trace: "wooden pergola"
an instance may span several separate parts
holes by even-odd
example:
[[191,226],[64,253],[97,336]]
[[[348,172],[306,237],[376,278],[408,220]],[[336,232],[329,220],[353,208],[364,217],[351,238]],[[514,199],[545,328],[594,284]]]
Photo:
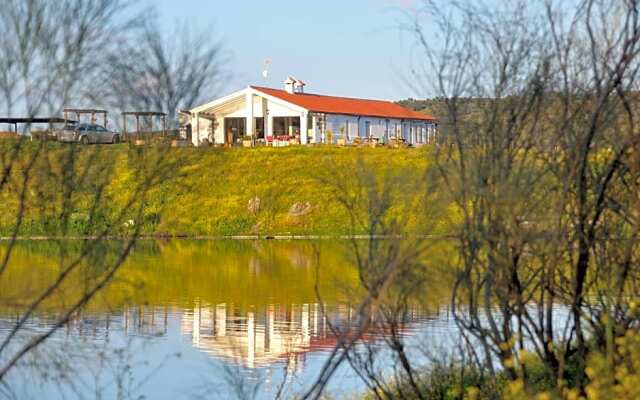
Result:
[[107,117],[108,111],[99,109],[85,109],[65,108],[63,111],[65,121],[72,121],[67,117],[70,113],[76,115],[76,121],[80,121],[82,115],[91,115],[90,120],[92,124],[96,124],[97,119],[97,115],[103,115],[103,127],[107,127]]
[[157,111],[129,111],[122,113],[123,119],[123,136],[127,141],[128,137],[127,122],[127,117],[134,116],[136,120],[136,130],[135,135],[136,139],[140,139],[140,133],[141,135],[140,126],[140,117],[146,118],[150,118],[150,122],[149,126],[151,133],[153,130],[153,117],[161,117],[162,121],[162,137],[165,138],[166,136],[166,113],[161,112]]

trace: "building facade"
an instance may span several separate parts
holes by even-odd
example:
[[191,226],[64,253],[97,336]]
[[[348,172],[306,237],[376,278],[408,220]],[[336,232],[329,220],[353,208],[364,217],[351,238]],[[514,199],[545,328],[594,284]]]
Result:
[[376,140],[384,143],[396,139],[411,145],[417,145],[431,142],[436,134],[437,122],[434,117],[402,107],[394,102],[320,95],[305,93],[303,81],[287,78],[284,90],[254,86],[250,86],[182,113],[188,127],[187,134],[194,145],[198,146],[207,143],[231,145],[243,140],[263,141],[267,144],[273,143],[274,138],[283,138],[296,140],[301,144],[324,143],[351,143],[361,140]]

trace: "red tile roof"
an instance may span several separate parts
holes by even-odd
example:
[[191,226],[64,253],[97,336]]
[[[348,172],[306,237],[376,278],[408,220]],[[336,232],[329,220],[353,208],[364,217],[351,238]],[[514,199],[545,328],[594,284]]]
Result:
[[434,117],[429,115],[408,109],[394,103],[387,101],[350,98],[320,95],[307,93],[291,94],[283,90],[269,88],[263,87],[251,86],[253,89],[296,105],[313,112],[349,115],[356,115],[387,118],[420,120],[429,121],[435,121]]

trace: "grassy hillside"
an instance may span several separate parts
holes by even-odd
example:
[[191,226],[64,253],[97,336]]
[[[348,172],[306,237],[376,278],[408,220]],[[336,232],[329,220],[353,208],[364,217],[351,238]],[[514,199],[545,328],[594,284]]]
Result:
[[[363,170],[373,171],[375,177],[393,179],[395,186],[394,195],[401,196],[416,194],[424,190],[424,178],[428,156],[426,151],[410,149],[312,147],[293,147],[220,150],[216,149],[186,149],[188,160],[178,186],[171,184],[159,190],[157,199],[165,198],[163,219],[156,228],[158,232],[221,235],[244,234],[349,234],[351,225],[346,209],[337,201],[337,185],[345,184],[355,190]],[[423,211],[415,209],[416,214]]]
[[[192,235],[271,235],[304,234],[335,235],[364,232],[362,224],[353,229],[349,215],[337,198],[346,191],[365,220],[370,186],[376,186],[391,197],[396,212],[406,215],[405,231],[427,233],[442,229],[442,224],[435,224],[432,215],[427,221],[426,199],[433,210],[433,199],[425,196],[428,180],[424,177],[429,165],[430,149],[351,148],[325,147],[292,147],[288,148],[221,149],[205,148],[170,149],[167,161],[175,165],[175,176],[155,185],[145,205],[143,221],[134,221],[142,225],[144,234]],[[99,165],[107,157],[116,167],[109,174],[110,184],[105,196],[104,220],[108,223],[124,204],[133,185],[136,151],[125,144],[116,146],[89,146],[78,151],[92,153],[92,163]],[[36,196],[29,203],[21,235],[51,234],[47,227],[54,225],[58,219],[55,200],[43,211]],[[3,235],[10,233],[17,209],[17,190],[4,188],[0,208],[0,230]],[[77,208],[72,216],[74,222],[69,233],[84,234],[91,232],[86,211],[82,209],[82,200],[77,200]],[[45,176],[32,184],[39,189],[50,185],[53,194],[60,183]],[[51,143],[47,161],[59,159],[54,153],[68,151],[61,145]],[[33,145],[23,152],[33,151]]]

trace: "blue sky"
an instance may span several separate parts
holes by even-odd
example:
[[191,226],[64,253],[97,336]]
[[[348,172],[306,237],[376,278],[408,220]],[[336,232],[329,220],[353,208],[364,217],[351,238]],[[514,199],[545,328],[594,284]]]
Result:
[[[411,34],[400,29],[400,24],[408,22],[414,0],[328,0],[322,1],[296,0],[148,0],[157,8],[161,25],[170,29],[176,24],[184,21],[211,32],[212,39],[221,39],[229,56],[228,68],[232,78],[221,91],[228,92],[250,84],[280,87],[283,79],[289,74],[305,81],[309,92],[358,97],[389,99],[393,100],[424,95],[414,92],[405,81],[410,75],[410,65],[418,52]],[[270,76],[265,82],[261,74],[265,59],[271,59]]]

